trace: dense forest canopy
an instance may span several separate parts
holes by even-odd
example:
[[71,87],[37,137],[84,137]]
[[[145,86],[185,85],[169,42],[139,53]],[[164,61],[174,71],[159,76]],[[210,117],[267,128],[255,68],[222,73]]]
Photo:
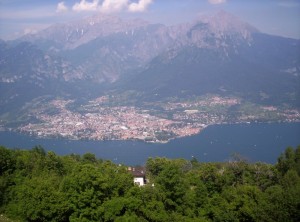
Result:
[[192,160],[159,158],[149,158],[146,164],[146,174],[148,182],[147,186],[139,187],[133,183],[133,176],[126,166],[118,165],[106,160],[97,159],[94,154],[87,153],[82,156],[74,154],[60,157],[51,151],[46,152],[42,147],[37,146],[30,150],[8,149],[0,146],[0,213],[16,221],[151,221],[277,221],[300,221],[300,145],[296,149],[289,147],[278,157],[278,162],[274,165],[263,163],[248,163],[238,155],[233,156],[231,161],[220,163],[203,163],[194,158]]

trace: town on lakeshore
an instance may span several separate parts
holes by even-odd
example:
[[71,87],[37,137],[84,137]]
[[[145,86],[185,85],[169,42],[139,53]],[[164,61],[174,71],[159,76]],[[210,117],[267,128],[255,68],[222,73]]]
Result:
[[17,131],[44,138],[56,137],[77,140],[143,140],[141,141],[160,143],[167,142],[171,139],[198,134],[202,130],[209,125],[219,124],[234,123],[262,122],[281,121],[296,122],[300,121],[300,114],[299,110],[289,109],[283,110],[273,106],[259,106],[252,104],[242,104],[240,99],[232,97],[222,97],[215,95],[204,96],[182,101],[178,100],[164,102],[146,103],[142,106],[123,105],[111,103],[112,98],[108,96],[103,96],[76,107],[71,105],[76,101],[57,98],[41,105],[31,107],[28,115],[32,120],[17,127]]

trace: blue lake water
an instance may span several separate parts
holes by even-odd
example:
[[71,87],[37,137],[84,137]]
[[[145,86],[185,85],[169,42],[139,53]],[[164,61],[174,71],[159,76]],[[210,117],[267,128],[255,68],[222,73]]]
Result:
[[204,162],[213,161],[228,161],[233,153],[238,153],[252,162],[258,161],[270,163],[275,163],[279,155],[289,146],[295,147],[300,145],[300,123],[252,123],[250,124],[216,125],[208,127],[197,135],[173,140],[166,144],[151,144],[138,141],[78,141],[59,139],[45,139],[37,138],[13,132],[0,132],[0,144],[12,148],[24,148],[29,149],[37,145],[41,145],[47,150],[52,150],[60,155],[64,155],[72,153],[83,154],[87,152],[94,153],[99,158],[111,160],[116,163],[121,163],[129,165],[133,165],[144,164],[148,157],[155,157],[180,158],[191,159],[193,155],[200,161]]

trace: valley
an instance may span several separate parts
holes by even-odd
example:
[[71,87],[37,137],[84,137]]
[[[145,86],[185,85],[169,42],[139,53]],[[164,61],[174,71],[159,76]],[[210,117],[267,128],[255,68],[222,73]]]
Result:
[[[243,102],[239,99],[234,97],[222,97],[215,95],[207,95],[200,97],[195,97],[185,100],[174,98],[161,102],[148,102],[138,106],[128,105],[124,104],[116,105],[115,101],[118,97],[103,96],[79,105],[73,100],[59,99],[54,99],[46,103],[33,106],[27,105],[28,116],[32,119],[36,120],[34,123],[29,121],[16,124],[19,126],[13,129],[13,130],[43,138],[62,138],[74,140],[139,140],[147,142],[162,143],[168,142],[172,139],[194,135],[199,133],[205,128],[210,125],[255,122],[276,122],[281,121],[296,122],[300,122],[300,114],[299,110],[285,109],[284,110],[273,106],[260,106]],[[131,101],[128,97],[126,101]]]
[[230,221],[300,221],[300,28],[300,0],[250,1],[214,0],[163,1],[155,0],[115,0],[7,1],[0,2],[0,221],[106,222],[117,221],[197,222]]
[[168,26],[161,24],[154,24],[137,19],[125,19],[100,13],[81,20],[52,25],[48,28],[12,41],[0,41],[0,129],[17,131],[43,138],[65,138],[73,140],[139,140],[154,143],[166,143],[173,139],[198,134],[209,125],[257,122],[300,122],[300,97],[299,85],[300,79],[299,40],[269,35],[261,32],[256,28],[225,11],[220,12],[182,24]]

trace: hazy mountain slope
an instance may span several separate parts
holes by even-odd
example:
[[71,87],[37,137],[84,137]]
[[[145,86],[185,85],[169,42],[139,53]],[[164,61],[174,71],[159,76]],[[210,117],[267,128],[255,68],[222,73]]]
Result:
[[128,20],[121,19],[118,17],[105,14],[97,14],[97,15],[80,20],[75,21],[67,23],[53,25],[46,29],[34,34],[25,35],[25,36],[18,40],[21,41],[29,41],[37,44],[44,49],[49,50],[55,51],[59,51],[69,49],[73,49],[81,45],[89,42],[99,37],[104,37],[113,34],[121,32],[130,32],[136,28],[144,26],[148,24],[147,22],[138,19]]
[[[300,47],[300,41],[267,35],[259,33],[253,33],[250,40],[238,38],[234,40],[233,37],[224,36],[223,42],[217,47],[214,42],[211,46],[202,47],[196,44],[192,44],[171,50],[153,59],[148,68],[140,74],[128,80],[122,87],[126,90],[132,89],[144,92],[150,97],[154,98],[153,95],[168,96],[181,96],[210,93],[231,94],[241,96],[247,100],[251,100],[258,103],[275,104],[281,104],[285,103],[299,106],[299,95],[300,77],[299,73],[300,61],[299,57]],[[229,44],[232,40],[235,44]]]
[[67,50],[60,54],[74,64],[84,70],[88,74],[89,78],[97,81],[98,82],[113,82],[118,80],[120,76],[121,76],[137,69],[144,65],[150,60],[165,50],[173,41],[169,35],[167,27],[158,24],[156,25],[148,25],[129,31],[121,32],[98,38],[71,50]]
[[286,104],[300,107],[299,91],[300,61],[300,41],[296,40],[268,35],[261,33],[254,27],[225,12],[222,11],[212,16],[204,17],[190,23],[182,24],[170,27],[158,24],[152,24],[139,20],[126,20],[111,16],[99,15],[73,22],[53,26],[34,35],[28,35],[12,43],[0,42],[0,89],[1,95],[0,99],[1,111],[5,110],[9,111],[11,106],[18,108],[20,104],[42,95],[63,96],[71,96],[76,98],[95,97],[105,90],[121,93],[130,90],[134,90],[145,99],[157,100],[163,97],[199,95],[210,93],[226,94],[235,95],[258,103],[273,104]]
[[34,45],[30,43],[24,42],[16,45],[12,45],[2,42],[0,48],[0,99],[1,113],[11,111],[11,109],[19,107],[34,98],[45,95],[63,95],[68,92],[68,88],[72,86],[66,82],[74,83],[78,80],[83,78],[83,75],[81,71],[73,67],[66,61],[56,56],[45,53]]

